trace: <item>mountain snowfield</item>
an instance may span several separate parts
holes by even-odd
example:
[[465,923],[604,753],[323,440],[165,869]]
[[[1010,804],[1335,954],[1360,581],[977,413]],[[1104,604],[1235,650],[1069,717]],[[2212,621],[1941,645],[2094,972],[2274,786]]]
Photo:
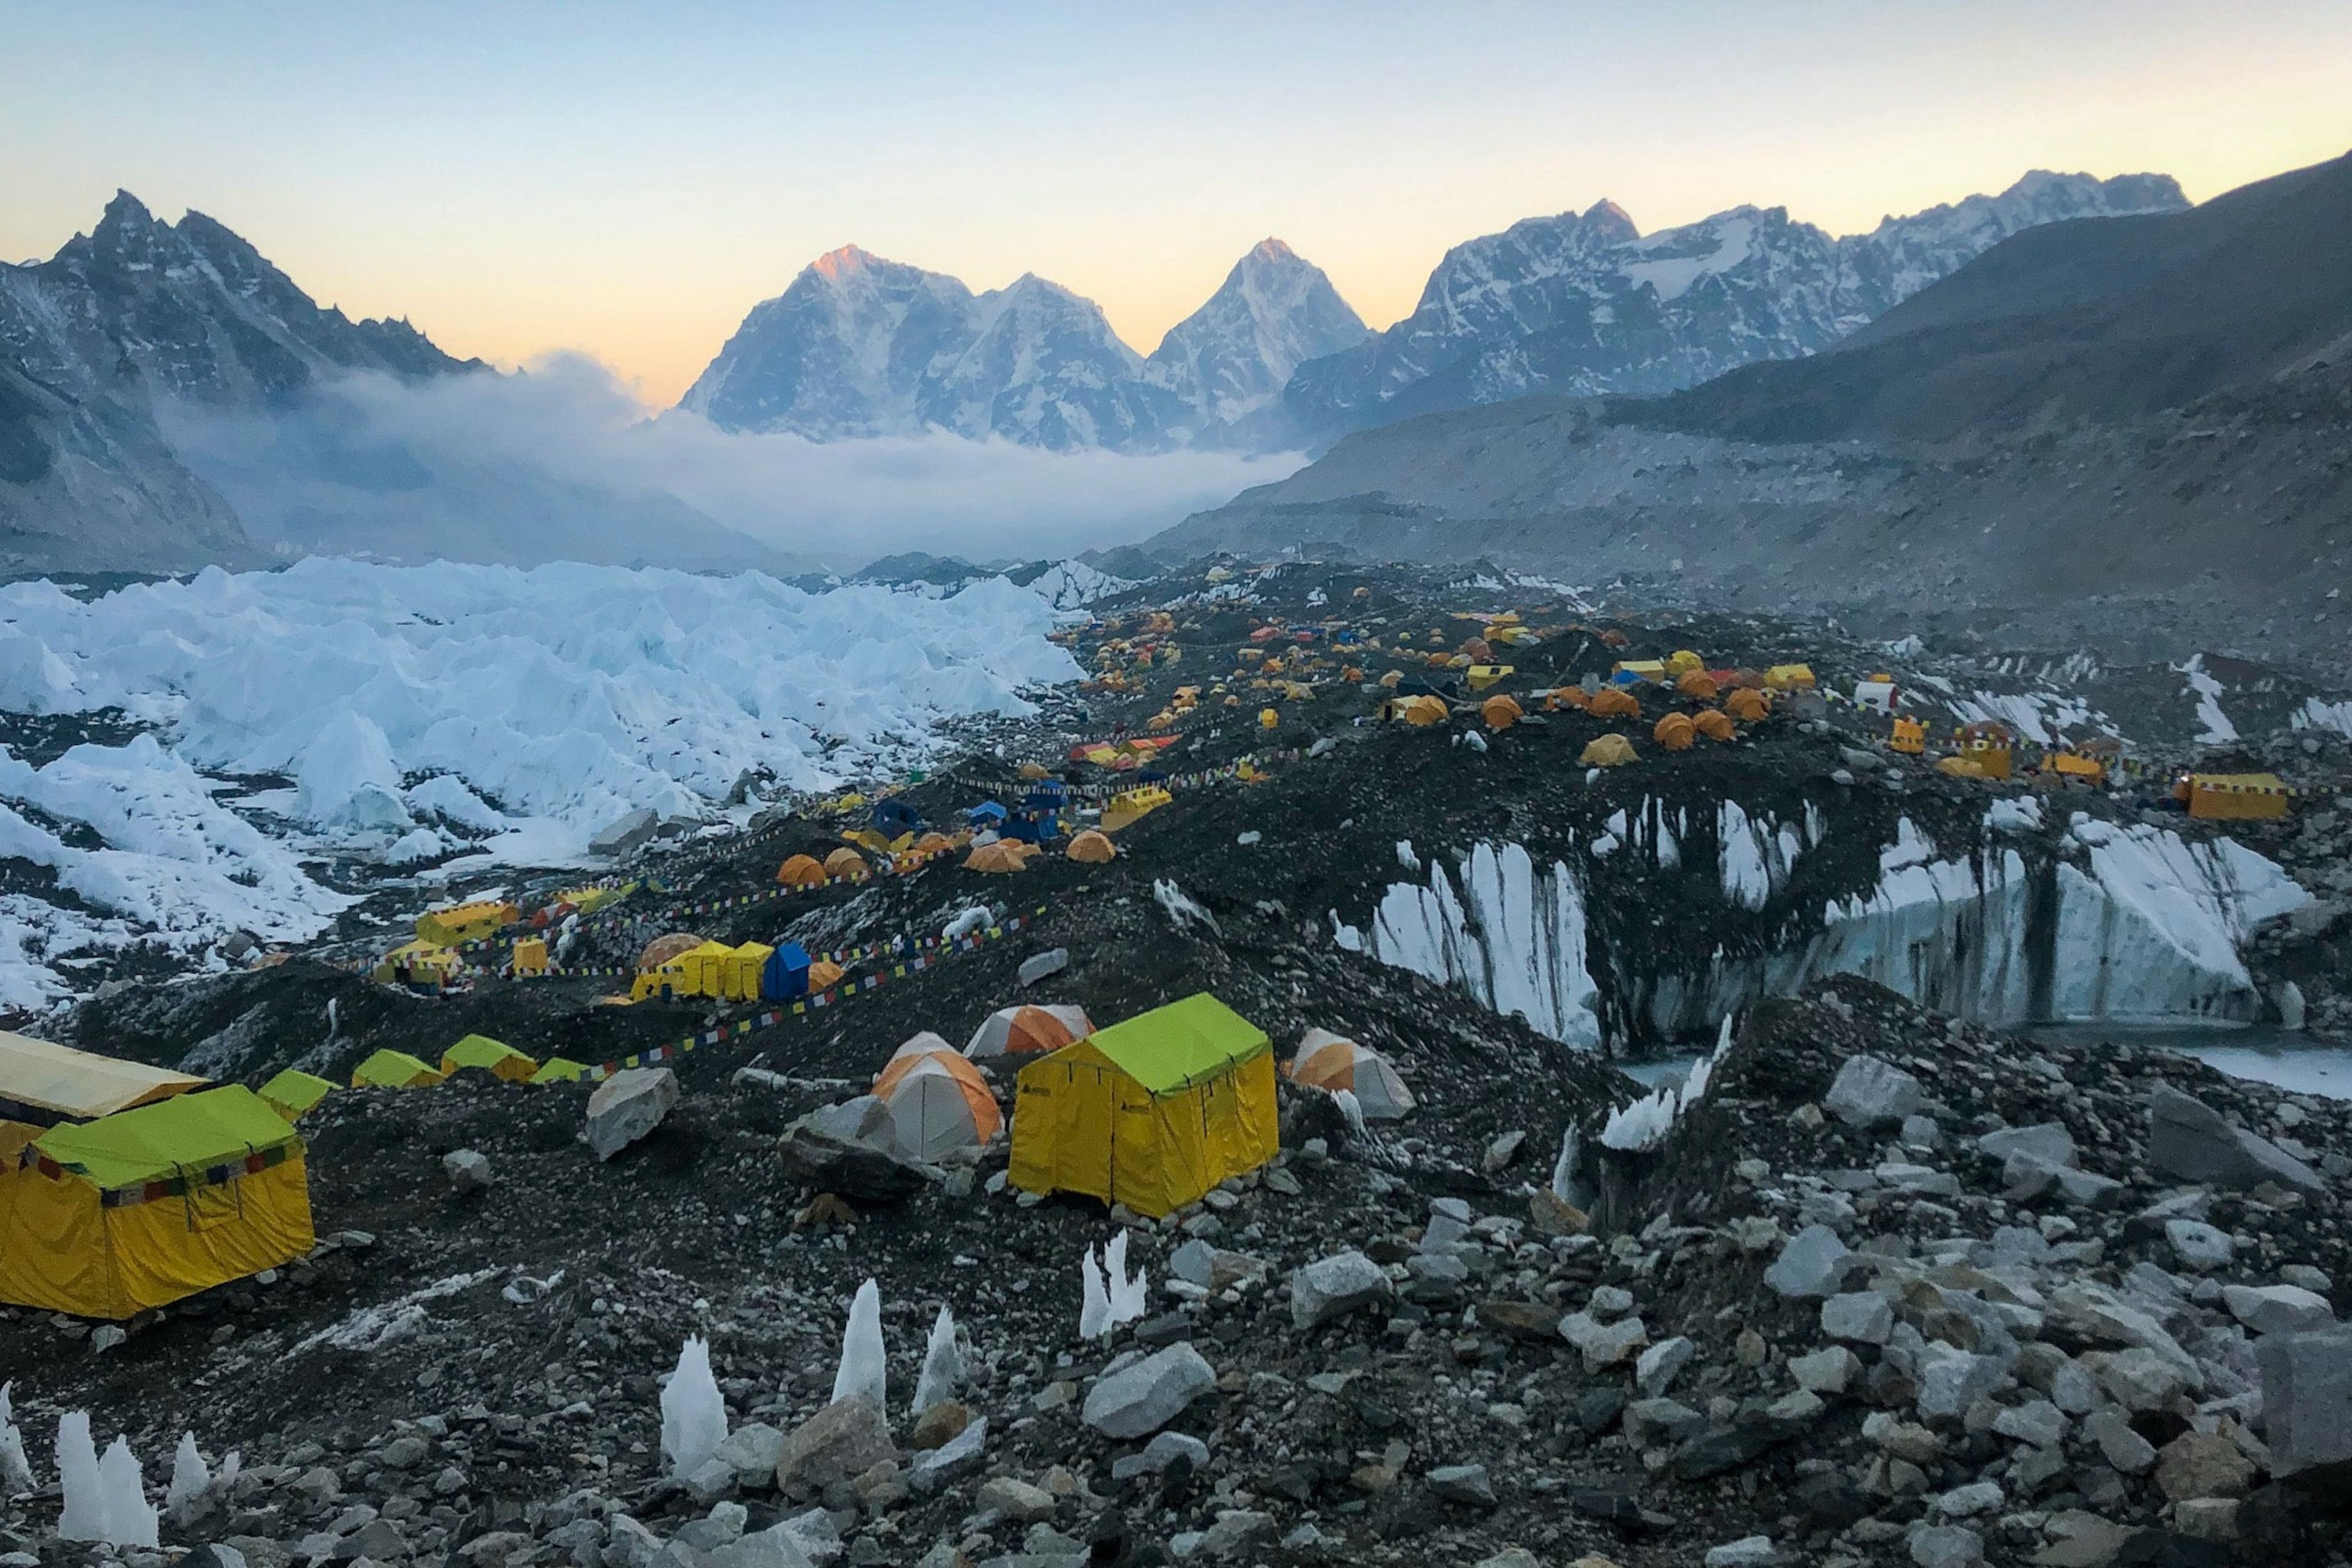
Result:
[[1574,396],[1673,392],[1758,360],[1795,358],[1819,352],[2019,231],[2056,221],[2179,210],[2188,205],[2176,182],[2162,175],[2094,176],[2033,171],[2005,191],[1885,220],[1867,234],[1837,238],[1779,208],[1743,206],[1644,237],[1623,209],[1605,200],[1582,212],[1528,219],[1448,251],[1410,316],[1347,353],[1302,365],[1284,394],[1285,409],[1306,431],[1330,432],[1418,412],[1501,401],[1542,391]]
[[811,263],[782,295],[756,306],[679,404],[730,432],[786,432],[827,441],[941,430],[1056,449],[1160,450],[1192,442],[1270,450],[1401,416],[1547,392],[1578,395],[1672,392],[1748,363],[1815,353],[2016,232],[2054,221],[2178,210],[2187,202],[2169,176],[2032,174],[2005,191],[1885,220],[1868,234],[1838,238],[1779,209],[1743,206],[1646,237],[1615,204],[1522,222],[1446,252],[1409,318],[1372,334],[1318,268],[1271,237],[1244,255],[1206,304],[1171,330],[1147,360],[1118,340],[1096,304],[1034,275],[979,295],[954,278],[845,247]]
[[[315,558],[275,574],[220,572],[80,599],[45,581],[0,588],[0,709],[44,715],[117,709],[152,730],[117,748],[84,743],[39,769],[0,753],[0,856],[50,868],[73,908],[16,893],[0,896],[0,1004],[29,1007],[65,992],[73,952],[155,940],[190,952],[240,926],[274,940],[313,936],[350,902],[304,872],[299,853],[329,847],[411,862],[462,850],[541,865],[577,861],[594,830],[636,805],[700,818],[718,807],[747,770],[764,769],[787,789],[814,790],[924,755],[941,719],[1030,710],[1023,689],[1078,679],[1080,668],[1045,636],[1058,616],[1045,594],[1081,596],[1102,583],[1076,563],[1036,593],[994,578],[940,599],[857,584],[814,595],[754,573],[728,577],[568,564],[525,571],[446,563],[408,569]],[[292,782],[222,805],[220,779],[257,773]]]
[[1322,273],[1273,238],[1245,255],[1211,300],[1172,330],[1148,363],[1117,337],[1097,304],[1031,274],[1001,289],[974,294],[957,279],[845,247],[812,262],[782,294],[756,307],[678,405],[734,433],[787,433],[827,440],[947,431],[975,439],[997,437],[1051,449],[1155,450],[1183,443],[1204,423],[1228,419],[1273,401],[1298,363],[1355,343],[1367,331]]

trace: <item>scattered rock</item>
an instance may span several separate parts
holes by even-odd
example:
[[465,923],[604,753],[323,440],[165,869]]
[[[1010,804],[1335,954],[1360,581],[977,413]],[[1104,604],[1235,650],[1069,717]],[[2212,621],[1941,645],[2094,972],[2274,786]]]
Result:
[[601,1082],[587,1101],[586,1126],[589,1144],[599,1159],[608,1161],[654,1131],[679,1102],[679,1091],[675,1071],[666,1068],[625,1068]]
[[1391,1300],[1395,1289],[1386,1272],[1360,1252],[1351,1250],[1316,1260],[1298,1268],[1291,1278],[1291,1310],[1294,1326],[1302,1331],[1314,1329],[1373,1303]]
[[1825,1110],[1848,1125],[1864,1129],[1898,1122],[1919,1109],[1923,1099],[1922,1086],[1916,1077],[1876,1057],[1864,1054],[1847,1058],[1821,1103]]
[[1099,1379],[1087,1395],[1081,1415],[1087,1425],[1108,1437],[1128,1440],[1149,1436],[1177,1417],[1192,1401],[1216,1385],[1215,1374],[1210,1365],[1188,1342],[1171,1346]]

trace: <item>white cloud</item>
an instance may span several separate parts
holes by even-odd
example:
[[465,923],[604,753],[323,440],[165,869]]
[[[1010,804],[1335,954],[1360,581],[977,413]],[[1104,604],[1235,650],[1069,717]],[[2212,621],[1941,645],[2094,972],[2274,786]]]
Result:
[[[439,555],[528,564],[534,559],[663,560],[664,540],[684,536],[678,502],[789,557],[845,569],[897,551],[1031,559],[1134,542],[1245,488],[1283,479],[1305,459],[1198,452],[1132,457],[1097,452],[1060,454],[950,436],[817,444],[793,436],[731,436],[694,415],[671,410],[652,417],[604,366],[579,355],[557,355],[518,375],[449,377],[415,384],[374,375],[345,377],[319,389],[301,411],[266,421],[227,421],[182,410],[173,435],[194,464],[225,490],[265,545],[412,560]],[[697,544],[712,564],[720,547],[706,538]]]

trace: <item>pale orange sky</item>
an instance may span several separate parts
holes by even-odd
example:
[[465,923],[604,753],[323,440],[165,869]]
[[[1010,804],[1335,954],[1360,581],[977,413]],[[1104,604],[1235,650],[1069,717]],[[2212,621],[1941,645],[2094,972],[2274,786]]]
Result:
[[566,348],[594,354],[658,405],[674,400],[756,301],[780,292],[808,259],[844,242],[995,288],[1031,269],[1095,299],[1139,353],[1204,299],[1244,249],[1272,233],[1319,265],[1375,327],[1406,313],[1444,247],[1522,217],[1615,199],[1651,230],[1744,202],[1779,205],[1837,233],[2009,182],[2029,168],[2174,174],[2194,199],[2352,148],[2352,5],[2293,0],[2221,7],[2165,0],[1925,6],[1817,4],[1544,5],[1194,6],[1169,16],[1045,5],[1012,21],[911,6],[412,6],[367,16],[271,5],[58,7],[11,16],[0,100],[0,258],[47,256],[124,185],[168,217],[194,205],[243,233],[316,297],[356,314],[406,315],[449,351],[512,364]]

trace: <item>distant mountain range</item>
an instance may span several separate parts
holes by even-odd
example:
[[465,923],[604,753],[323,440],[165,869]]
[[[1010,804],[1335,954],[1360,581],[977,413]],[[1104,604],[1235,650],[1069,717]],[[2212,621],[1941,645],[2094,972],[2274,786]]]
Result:
[[665,495],[620,495],[532,471],[478,469],[373,426],[352,390],[368,375],[409,386],[494,371],[445,353],[404,321],[360,320],[320,306],[236,233],[198,212],[163,223],[129,193],[118,193],[89,234],[74,237],[48,262],[0,267],[0,571],[184,571],[213,563],[244,566],[320,550],[404,562],[443,558],[520,564],[556,559],[740,567],[782,563],[774,552]]
[[1266,239],[1238,262],[1214,295],[1144,358],[1117,338],[1097,305],[1034,275],[977,296],[955,279],[844,247],[811,264],[782,294],[756,307],[681,402],[725,429],[835,440],[941,430],[1059,449],[1161,450],[1188,444],[1264,450],[1319,447],[1347,431],[1422,413],[1548,392],[1669,393],[1754,361],[1793,358],[1821,351],[2016,232],[2067,219],[2179,210],[2187,205],[2175,181],[2157,174],[2109,178],[2035,172],[2002,193],[1883,222],[1870,234],[1838,239],[1777,209],[1741,207],[1645,237],[1616,205],[1526,221],[1449,250],[1407,320],[1372,334],[1319,270],[1278,240]]
[[[1317,450],[1357,428],[1539,393],[1671,393],[1753,363],[1798,360],[1846,340],[2008,237],[2069,219],[2171,212],[2184,205],[2171,179],[2032,174],[2011,187],[1837,239],[1778,210],[1746,207],[1646,237],[1613,205],[1523,223],[1448,251],[1406,320],[1371,333],[1317,268],[1273,238],[1242,257],[1213,296],[1144,356],[1120,342],[1096,304],[1034,275],[980,294],[953,279],[845,247],[812,263],[781,295],[756,307],[681,401],[724,431],[790,433],[820,442],[946,433],[1056,451]],[[556,558],[791,570],[797,565],[664,492],[625,493],[491,454],[438,447],[409,425],[379,417],[387,389],[445,389],[496,372],[445,353],[403,321],[354,321],[315,301],[249,244],[201,213],[170,225],[120,193],[96,226],[45,262],[0,268],[0,570],[181,570],[210,563],[249,563],[321,551],[402,561],[446,557],[522,564]]]
[[1855,625],[2098,648],[2117,658],[2179,656],[2200,647],[2256,657],[2341,656],[2352,580],[2352,156],[2244,186],[2195,208],[2032,227],[1896,303],[1819,353],[1756,363],[1661,397],[1540,395],[1420,416],[1349,436],[1299,473],[1189,520],[1150,543],[1163,557],[1222,549],[1465,561],[1488,556],[1601,586],[1624,581],[1651,600],[1836,611]]
[[1299,363],[1362,341],[1367,330],[1321,271],[1271,238],[1243,257],[1211,300],[1171,331],[1148,361],[1118,339],[1098,305],[1034,274],[976,296],[958,279],[845,247],[811,263],[782,295],[758,305],[680,402],[730,432],[789,433],[821,441],[947,431],[971,438],[999,437],[1049,449],[1167,450],[1274,401]]

